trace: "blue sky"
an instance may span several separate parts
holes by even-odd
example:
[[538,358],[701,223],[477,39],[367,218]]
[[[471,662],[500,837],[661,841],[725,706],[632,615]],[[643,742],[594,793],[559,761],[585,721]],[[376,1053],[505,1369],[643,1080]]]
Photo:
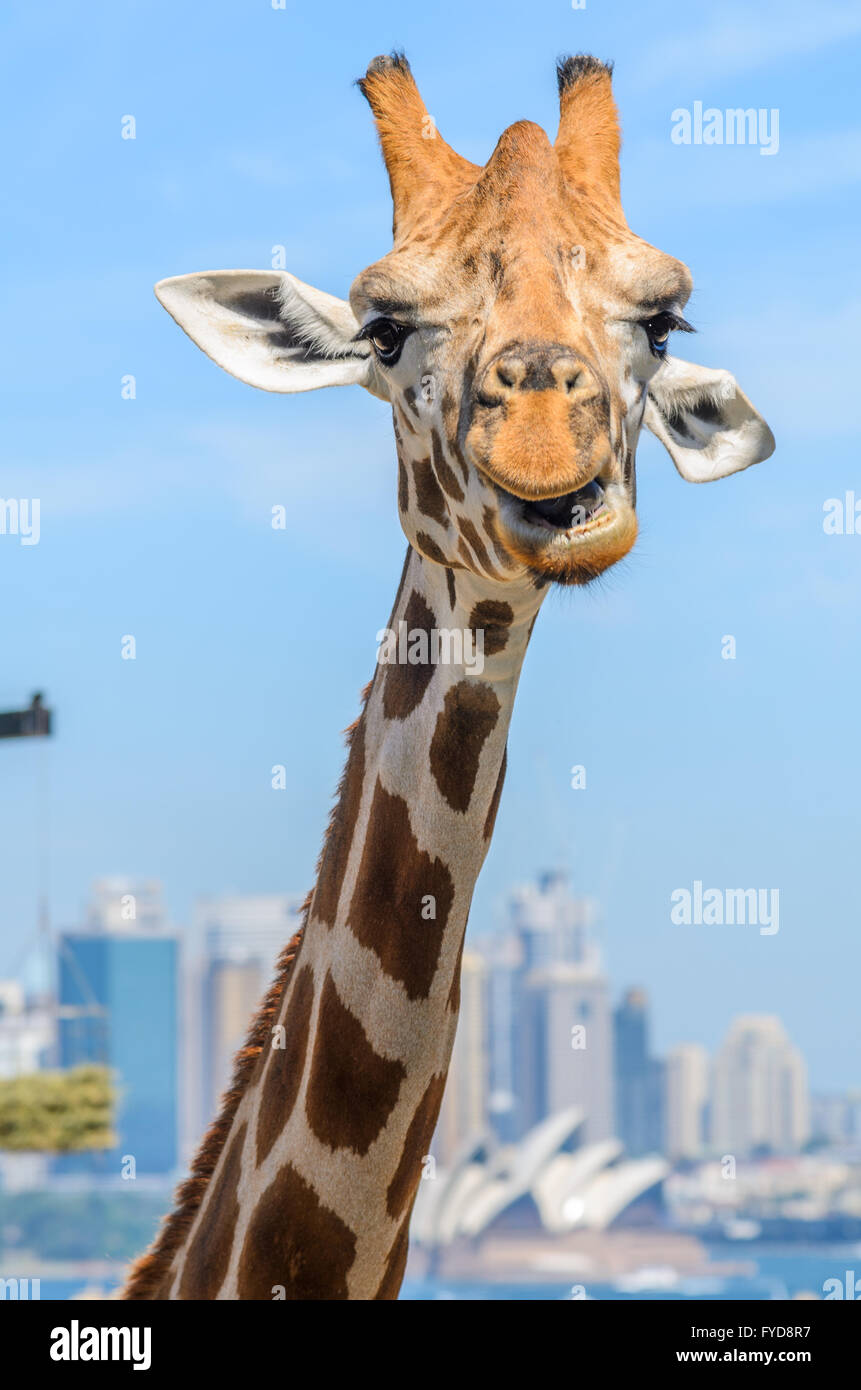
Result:
[[[197,269],[269,266],[273,246],[284,245],[289,270],[337,295],[391,243],[389,193],[368,110],[353,83],[374,53],[403,46],[441,132],[467,157],[484,163],[503,127],[526,116],[556,131],[555,56],[583,50],[612,58],[624,133],[623,192],[631,226],[690,265],[695,279],[689,357],[732,370],[777,434],[778,453],[762,467],[706,488],[683,484],[658,445],[644,438],[639,455],[641,539],[632,557],[590,591],[550,595],[535,632],[512,725],[508,783],[469,930],[490,929],[509,884],[553,863],[569,867],[576,887],[602,900],[602,942],[615,986],[642,982],[652,995],[657,1046],[696,1039],[714,1048],[736,1012],[777,1012],[806,1056],[819,1089],[860,1085],[856,990],[861,966],[857,814],[861,769],[858,709],[861,536],[823,535],[823,501],[861,487],[856,436],[860,123],[856,100],[861,14],[855,4],[816,4],[534,3],[307,5],[212,1],[205,6],[115,1],[86,7],[9,4],[4,24],[5,160],[2,496],[41,499],[40,544],[0,535],[0,709],[13,707],[41,687],[58,713],[52,745],[7,744],[0,749],[0,973],[13,969],[33,928],[39,879],[47,874],[55,923],[75,922],[92,877],[119,872],[163,878],[174,919],[186,922],[196,894],[307,888],[343,754],[338,731],[353,719],[401,568],[390,414],[358,388],[283,398],[252,391],[217,370],[173,325],[151,293],[156,279]],[[698,878],[708,886],[780,888],[780,932],[672,925],[669,894]],[[677,146],[670,139],[672,111],[703,105],[779,110],[780,148]],[[270,790],[272,764],[287,765],[287,791]],[[587,790],[570,790],[569,768],[586,764]],[[270,530],[272,504],[287,506],[287,530]],[[137,661],[119,659],[125,633],[137,637]],[[135,374],[137,399],[121,400],[122,374]],[[737,660],[720,659],[723,635],[736,636]],[[136,140],[120,139],[122,116],[136,117]]]

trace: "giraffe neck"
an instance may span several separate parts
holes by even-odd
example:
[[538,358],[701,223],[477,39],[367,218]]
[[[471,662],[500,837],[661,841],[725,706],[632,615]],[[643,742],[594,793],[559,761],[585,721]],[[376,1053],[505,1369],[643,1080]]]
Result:
[[[428,561],[410,548],[389,628],[388,656],[398,659],[378,665],[362,714],[352,731],[350,751],[299,948],[272,1032],[233,1116],[217,1165],[180,1253],[171,1263],[170,1298],[396,1298],[406,1260],[409,1217],[440,1106],[457,1022],[460,957],[473,889],[490,841],[504,774],[507,731],[529,634],[543,595],[528,581],[502,585]],[[481,633],[464,661],[447,661],[444,637],[433,665],[433,631]]]

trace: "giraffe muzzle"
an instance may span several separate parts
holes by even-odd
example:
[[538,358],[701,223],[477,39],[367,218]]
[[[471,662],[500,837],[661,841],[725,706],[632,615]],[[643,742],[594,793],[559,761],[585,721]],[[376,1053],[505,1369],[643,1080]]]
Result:
[[[569,496],[611,476],[614,459],[610,441],[610,392],[596,369],[575,351],[557,344],[544,345],[515,344],[494,355],[480,373],[471,395],[467,427],[462,430],[466,451],[478,468],[500,487],[519,497],[556,503],[545,516],[553,524]],[[595,498],[588,492],[571,502],[590,511]]]
[[586,583],[618,561],[631,549],[637,534],[637,522],[631,491],[614,466],[610,466],[582,486],[557,496],[534,499],[511,493],[495,482],[502,539],[512,555],[535,571],[564,584]]

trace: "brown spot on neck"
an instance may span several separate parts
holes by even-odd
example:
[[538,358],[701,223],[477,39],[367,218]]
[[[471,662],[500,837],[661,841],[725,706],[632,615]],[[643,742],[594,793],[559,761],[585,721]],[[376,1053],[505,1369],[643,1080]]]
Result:
[[[454,886],[448,869],[441,861],[420,850],[412,829],[406,801],[386,791],[378,778],[371,809],[365,846],[349,911],[349,925],[360,942],[377,954],[384,972],[402,983],[410,999],[426,998],[436,972],[442,940],[454,897]],[[434,900],[435,917],[422,917],[422,903],[428,896]]]
[[399,454],[398,461],[398,505],[401,513],[407,513],[409,506],[409,488],[407,472]]
[[487,550],[473,523],[467,517],[458,517],[458,524],[464,541],[468,543],[474,554],[476,559],[483,570],[492,577],[500,577],[491,561]]
[[445,1075],[437,1075],[432,1078],[418,1106],[405,1138],[403,1150],[398,1166],[387,1191],[387,1209],[391,1218],[397,1218],[412,1205],[421,1175],[422,1159],[426,1156],[441,1107],[446,1081]]
[[[455,433],[452,433],[448,442],[450,452],[457,462],[461,471],[465,483],[468,487],[470,477],[469,468],[458,443]],[[454,420],[455,431],[457,426],[456,414]],[[455,411],[457,407],[452,403]]]
[[297,974],[291,990],[284,1020],[284,1047],[279,1049],[274,1046],[274,1040],[270,1038],[270,1055],[263,1079],[256,1133],[256,1160],[258,1165],[264,1161],[290,1117],[300,1088],[306,1053],[314,994],[314,976],[310,966],[306,966]]
[[488,536],[497,559],[504,568],[509,570],[517,568],[517,562],[509,553],[503,544],[499,536],[496,520],[492,509],[486,505],[483,509],[483,519],[485,530]]
[[463,501],[465,494],[447,460],[439,434],[436,429],[431,429],[431,439],[433,464],[436,475],[443,490],[448,496],[459,502]]
[[482,750],[499,717],[501,706],[494,690],[479,683],[465,680],[458,683],[447,691],[443,707],[438,716],[430,748],[430,767],[442,795],[454,810],[464,812],[468,810],[475,784]]
[[412,466],[416,489],[417,504],[422,513],[442,525],[446,525],[448,520],[448,509],[445,496],[439,484],[429,458],[414,461]]
[[449,598],[450,606],[453,612],[456,606],[456,583],[453,570],[450,567],[446,569],[446,580]]
[[374,1301],[392,1301],[397,1299],[403,1280],[408,1256],[410,1215],[408,1214],[399,1228],[386,1258],[382,1279],[374,1297]]
[[397,1100],[406,1072],[401,1062],[384,1058],[375,1051],[360,1022],[342,1003],[330,972],[323,983],[317,1019],[316,1033],[306,1094],[306,1114],[311,1128],[318,1139],[332,1149],[347,1149],[364,1156],[384,1128]]
[[[386,718],[403,720],[411,714],[422,701],[435,672],[435,666],[428,661],[421,663],[402,662],[398,660],[381,668],[385,672],[382,696],[382,706]],[[413,631],[421,630],[427,633],[429,645],[431,630],[436,627],[436,617],[421,594],[413,589],[400,621],[406,624],[408,640]],[[399,648],[399,629],[394,627],[396,641]]]
[[436,541],[425,532],[418,531],[415,538],[415,546],[419,553],[430,560],[443,566],[452,566],[460,568],[451,558],[446,555]]
[[346,1300],[348,1296],[347,1277],[355,1259],[356,1239],[354,1234],[335,1212],[323,1205],[313,1188],[289,1162],[280,1171],[259,1200],[249,1223],[239,1261],[238,1292],[240,1300],[272,1300],[282,1293],[286,1301]]
[[483,631],[484,655],[491,656],[503,650],[507,644],[510,626],[514,619],[514,611],[507,602],[492,600],[481,600],[473,608],[469,621],[470,629]]

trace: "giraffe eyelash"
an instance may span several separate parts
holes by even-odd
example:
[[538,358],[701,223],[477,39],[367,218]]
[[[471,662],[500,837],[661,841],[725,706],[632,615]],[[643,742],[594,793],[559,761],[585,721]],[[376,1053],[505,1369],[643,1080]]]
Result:
[[650,351],[656,358],[665,357],[670,335],[673,331],[696,332],[695,328],[681,316],[670,310],[663,310],[638,322],[647,335]]
[[400,356],[404,343],[409,335],[414,331],[413,326],[404,324],[386,316],[377,316],[361,328],[354,338],[354,342],[369,340],[378,359],[383,365],[391,366],[396,364]]

